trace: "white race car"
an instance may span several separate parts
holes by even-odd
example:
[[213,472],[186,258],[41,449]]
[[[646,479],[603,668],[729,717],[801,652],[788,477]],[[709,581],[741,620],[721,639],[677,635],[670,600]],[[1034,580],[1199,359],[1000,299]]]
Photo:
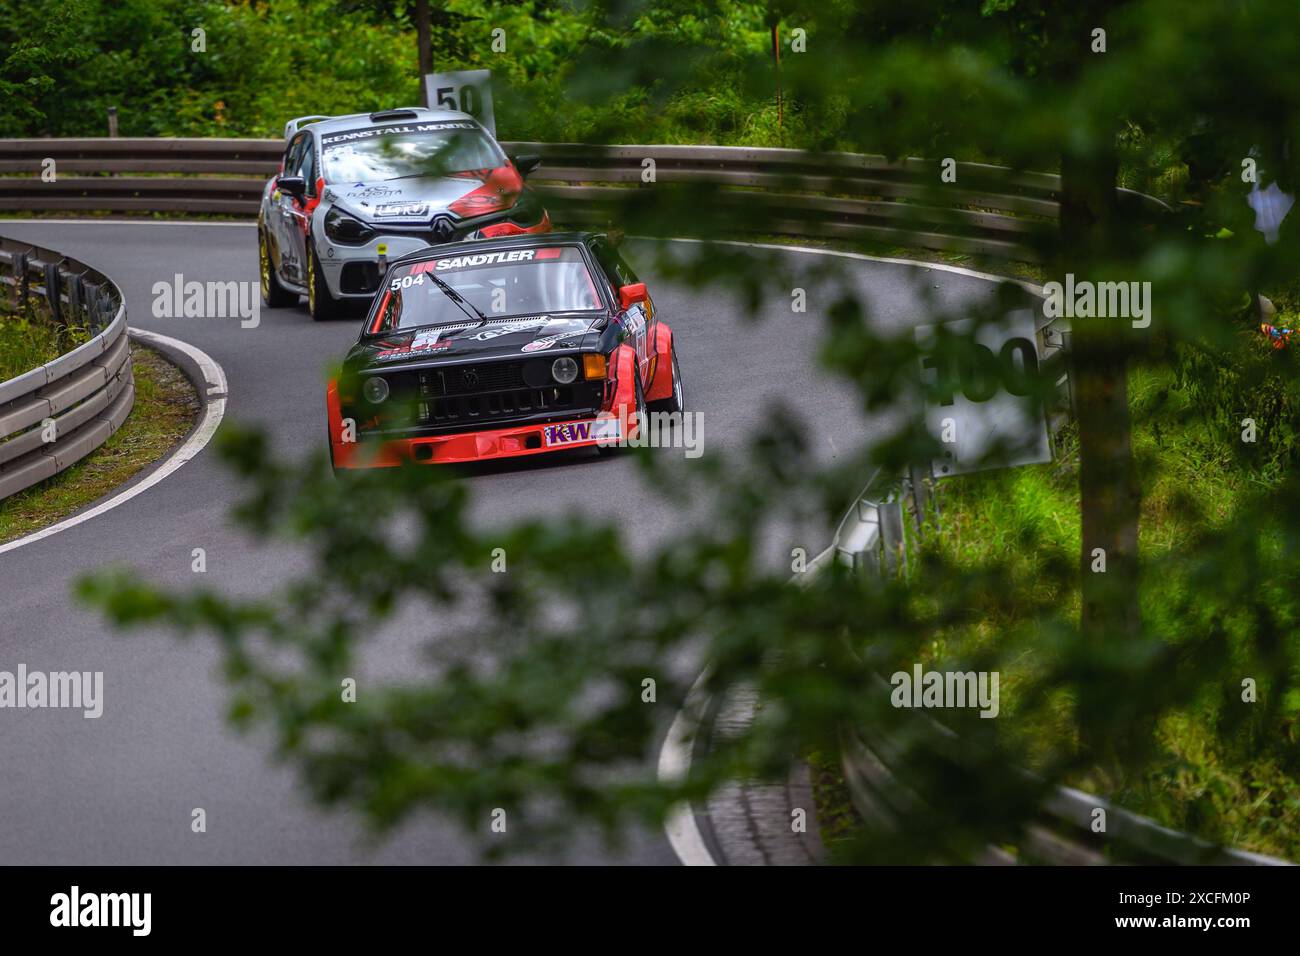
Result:
[[465,239],[492,238],[551,231],[545,207],[523,179],[541,163],[538,155],[507,157],[495,139],[468,114],[443,110],[407,108],[337,117],[301,117],[286,124],[286,146],[280,170],[265,186],[259,216],[259,261],[262,296],[267,307],[289,306],[305,294],[313,319],[321,320],[347,313],[349,304],[368,305],[378,290],[388,262],[426,247]]

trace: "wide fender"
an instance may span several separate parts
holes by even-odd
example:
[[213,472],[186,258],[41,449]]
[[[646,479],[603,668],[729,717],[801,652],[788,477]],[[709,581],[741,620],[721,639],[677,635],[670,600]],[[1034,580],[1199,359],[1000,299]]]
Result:
[[673,380],[672,353],[673,334],[670,326],[661,320],[657,323],[654,347],[654,363],[653,376],[650,386],[646,391],[646,402],[653,402],[668,399],[672,395],[674,384]]
[[614,388],[611,400],[607,410],[613,416],[628,424],[628,434],[622,437],[631,437],[637,432],[639,424],[636,420],[636,399],[635,388],[637,372],[637,362],[635,349],[630,345],[625,344],[617,347],[611,355],[614,372]]
[[343,424],[337,378],[332,378],[328,381],[326,394],[328,435],[332,460],[336,467],[345,467],[350,463],[352,449],[349,443],[343,443]]

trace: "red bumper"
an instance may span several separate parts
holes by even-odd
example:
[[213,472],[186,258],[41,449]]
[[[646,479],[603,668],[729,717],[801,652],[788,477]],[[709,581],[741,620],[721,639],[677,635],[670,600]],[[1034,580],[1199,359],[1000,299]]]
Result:
[[461,433],[450,435],[382,441],[346,442],[330,440],[335,468],[360,468],[393,467],[408,461],[419,463],[460,463],[539,454],[576,448],[591,447],[620,438],[620,419],[601,413],[607,417]]

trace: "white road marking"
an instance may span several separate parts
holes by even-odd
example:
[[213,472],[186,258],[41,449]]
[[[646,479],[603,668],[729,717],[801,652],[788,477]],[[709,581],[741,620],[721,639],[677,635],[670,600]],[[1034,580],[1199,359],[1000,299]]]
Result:
[[82,523],[124,503],[157,484],[197,455],[211,440],[224,415],[227,389],[226,375],[219,363],[194,346],[171,337],[130,327],[129,334],[146,343],[161,344],[185,353],[199,365],[205,381],[206,398],[202,417],[197,427],[187,440],[170,455],[165,461],[144,479],[88,510],[43,529],[0,546],[0,555],[43,539]]
[[[661,749],[658,764],[658,777],[661,782],[671,783],[685,779],[689,771],[691,760],[691,736],[699,726],[700,694],[708,672],[707,666],[689,690],[685,705],[675,716]],[[680,804],[671,811],[664,823],[666,835],[674,851],[685,866],[712,866],[717,865],[698,828],[692,807],[688,804]]]

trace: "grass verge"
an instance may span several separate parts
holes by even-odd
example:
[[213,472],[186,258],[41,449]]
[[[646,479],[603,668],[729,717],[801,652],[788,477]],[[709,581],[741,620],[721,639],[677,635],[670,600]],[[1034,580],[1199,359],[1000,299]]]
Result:
[[[1227,729],[1224,696],[1209,694],[1193,704],[1169,712],[1153,728],[1154,754],[1141,778],[1115,779],[1098,769],[1079,774],[1065,783],[1111,798],[1128,809],[1214,842],[1289,859],[1300,859],[1300,776],[1295,758],[1300,702],[1293,697],[1284,705],[1291,741]],[[1043,599],[1058,607],[1064,620],[1078,619],[1079,590],[1045,571],[1047,561],[1076,562],[1080,549],[1078,462],[1068,455],[1058,464],[989,471],[942,484],[942,531],[927,544],[955,566],[973,569],[997,562],[1009,568],[1017,592]],[[1241,467],[1196,409],[1192,398],[1175,387],[1168,371],[1133,371],[1129,381],[1134,456],[1142,489],[1140,553],[1144,564],[1166,567],[1207,531],[1225,526],[1241,500],[1270,481]],[[934,640],[924,657],[927,663],[966,658],[1012,645],[1022,650],[1002,665],[1003,713],[1015,718],[1015,688],[1051,660],[1053,644],[1041,635],[1039,623],[1003,606],[974,625]],[[1007,724],[1029,754],[1044,754],[1072,744],[1072,700],[1066,695],[1056,705]],[[1141,580],[1142,617],[1176,644],[1183,635],[1168,623],[1168,610],[1188,581],[1149,574]],[[1279,610],[1280,640],[1300,641],[1300,634]],[[1233,656],[1241,637],[1229,623],[1222,633]],[[1228,687],[1241,680],[1232,656],[1222,677]],[[1261,595],[1279,581],[1259,580]],[[1271,554],[1272,542],[1260,541]]]
[[0,501],[0,543],[32,533],[68,517],[100,499],[167,454],[188,434],[200,410],[200,400],[193,386],[183,372],[155,351],[133,343],[133,360],[135,395],[134,407],[123,426],[104,445],[62,473]]

